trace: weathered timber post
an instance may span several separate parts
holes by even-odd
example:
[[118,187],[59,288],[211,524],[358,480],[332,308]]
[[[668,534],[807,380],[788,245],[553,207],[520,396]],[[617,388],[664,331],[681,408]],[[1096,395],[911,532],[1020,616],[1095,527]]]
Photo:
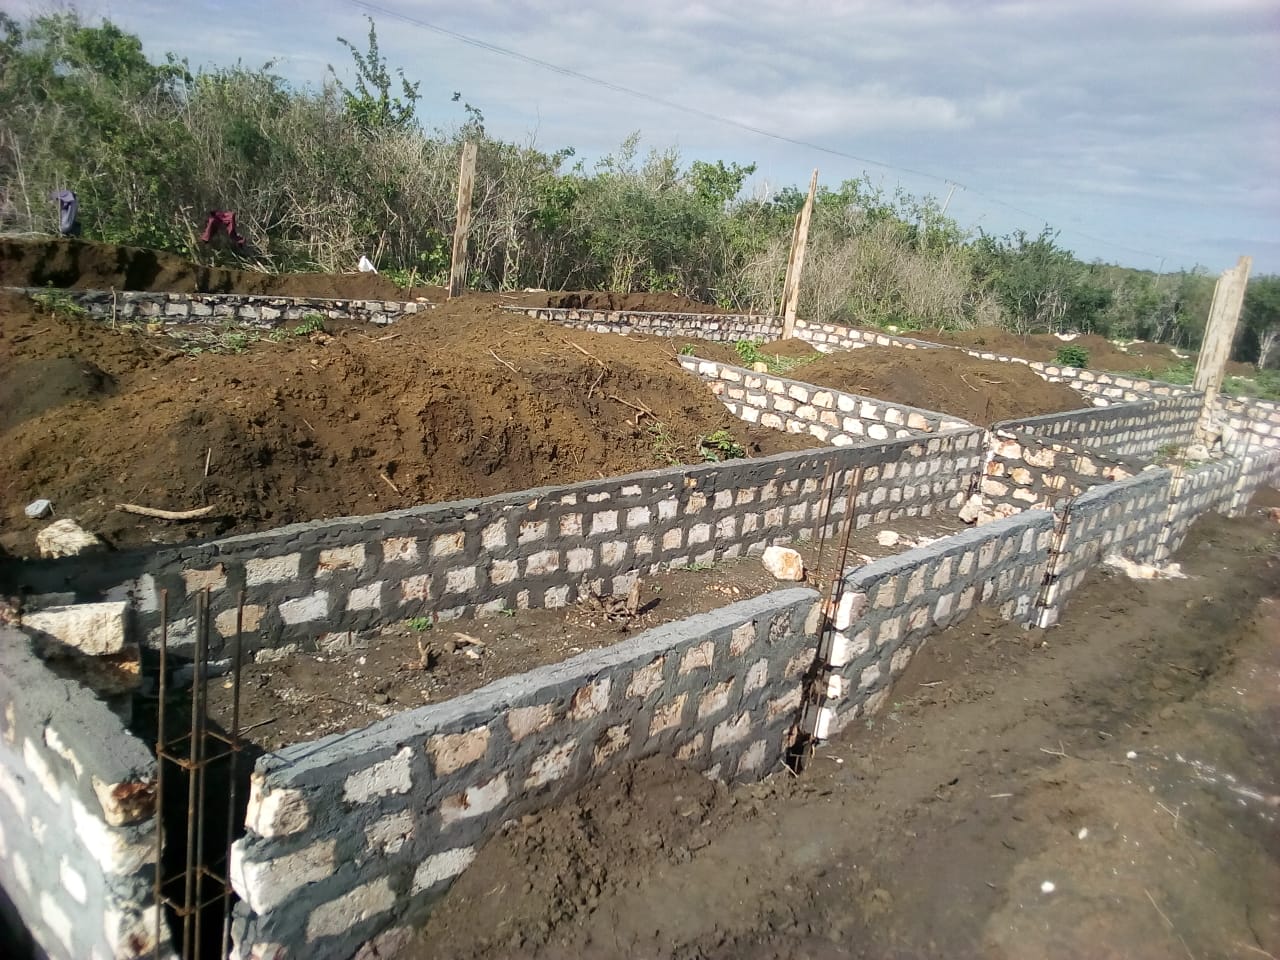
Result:
[[467,268],[467,242],[471,217],[471,203],[474,184],[477,147],[474,142],[466,142],[463,146],[461,158],[457,197],[456,222],[453,242],[448,295],[450,299],[460,295],[465,287]]

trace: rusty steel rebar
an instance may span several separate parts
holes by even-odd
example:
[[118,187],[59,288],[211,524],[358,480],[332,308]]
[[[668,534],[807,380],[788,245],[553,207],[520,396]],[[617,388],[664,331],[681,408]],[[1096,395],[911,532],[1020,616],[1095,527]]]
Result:
[[193,719],[193,730],[199,730],[199,736],[193,736],[192,757],[197,783],[195,878],[197,905],[194,914],[194,960],[199,960],[202,953],[203,940],[204,892],[203,874],[208,872],[204,861],[207,813],[206,795],[208,775],[207,758],[208,661],[210,616],[209,610],[210,590],[206,588],[197,595],[197,653],[199,680],[199,711]]

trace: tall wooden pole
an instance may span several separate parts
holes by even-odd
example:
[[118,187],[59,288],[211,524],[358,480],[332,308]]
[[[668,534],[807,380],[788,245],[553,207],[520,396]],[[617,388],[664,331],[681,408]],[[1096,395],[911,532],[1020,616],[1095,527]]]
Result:
[[1227,362],[1229,358],[1244,298],[1252,261],[1249,256],[1242,256],[1235,267],[1224,271],[1217,282],[1192,385],[1195,390],[1204,392],[1204,396],[1200,419],[1201,432],[1208,429],[1214,404],[1221,387]]
[[451,299],[461,294],[465,287],[467,268],[467,242],[471,217],[471,206],[474,183],[477,146],[472,141],[463,144],[458,185],[455,230],[453,241],[448,297]]
[[789,262],[787,280],[784,288],[786,292],[782,338],[789,339],[793,337],[798,303],[800,281],[807,245],[807,241],[816,191],[819,171],[815,168],[812,175],[808,193],[796,230]]

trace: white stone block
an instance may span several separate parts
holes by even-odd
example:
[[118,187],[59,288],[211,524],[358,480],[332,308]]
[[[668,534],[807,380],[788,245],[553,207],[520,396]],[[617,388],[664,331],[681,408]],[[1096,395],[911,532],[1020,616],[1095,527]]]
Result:
[[471,864],[475,857],[475,847],[464,847],[446,851],[432,855],[422,862],[415,873],[413,882],[412,893],[418,893],[429,889],[441,882],[457,876]]
[[23,626],[29,630],[47,634],[61,643],[92,656],[121,653],[126,646],[125,621],[128,605],[125,601],[92,603],[50,608],[23,617]]
[[389,878],[383,877],[354,889],[341,897],[315,908],[309,916],[306,934],[308,942],[326,937],[339,935],[350,929],[354,925],[386,912],[394,906],[395,896],[390,887]]
[[376,797],[407,793],[411,786],[411,766],[413,751],[407,745],[394,755],[367,768],[349,775],[344,786],[344,801],[352,803],[364,803]]
[[328,613],[328,591],[320,590],[306,597],[283,602],[279,606],[279,614],[284,623],[293,625],[327,619]]
[[278,856],[266,861],[244,861],[244,842],[238,842],[232,847],[231,881],[238,895],[257,913],[262,913],[284,902],[298,889],[330,876],[336,868],[335,840],[330,839],[315,843],[294,853]]

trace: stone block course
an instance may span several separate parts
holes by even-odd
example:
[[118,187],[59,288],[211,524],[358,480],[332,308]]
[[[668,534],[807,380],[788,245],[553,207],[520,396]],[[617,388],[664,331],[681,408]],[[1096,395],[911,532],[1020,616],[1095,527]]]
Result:
[[[378,930],[419,909],[471,861],[475,848],[507,820],[560,797],[610,765],[655,754],[677,756],[728,779],[754,779],[777,763],[794,736],[804,677],[788,669],[792,660],[813,663],[816,638],[805,630],[818,594],[799,588],[777,592],[646,632],[609,648],[503,680],[445,703],[422,707],[359,730],[284,749],[258,761],[246,838],[236,843],[236,885],[242,897],[236,926],[240,957],[255,943],[296,943],[315,958],[347,957]],[[333,916],[334,903],[349,911],[348,923],[340,928]],[[363,857],[372,836],[378,839],[380,856]],[[696,651],[697,669],[679,670],[690,651]]]
[[[0,808],[0,885],[41,951],[55,960],[141,955],[129,943],[138,933],[137,917],[147,914],[151,903],[151,865],[156,842],[153,822],[155,762],[146,746],[126,729],[118,716],[84,686],[55,674],[37,656],[30,637],[9,627],[0,627]],[[137,942],[152,948],[153,927],[148,927]]]

